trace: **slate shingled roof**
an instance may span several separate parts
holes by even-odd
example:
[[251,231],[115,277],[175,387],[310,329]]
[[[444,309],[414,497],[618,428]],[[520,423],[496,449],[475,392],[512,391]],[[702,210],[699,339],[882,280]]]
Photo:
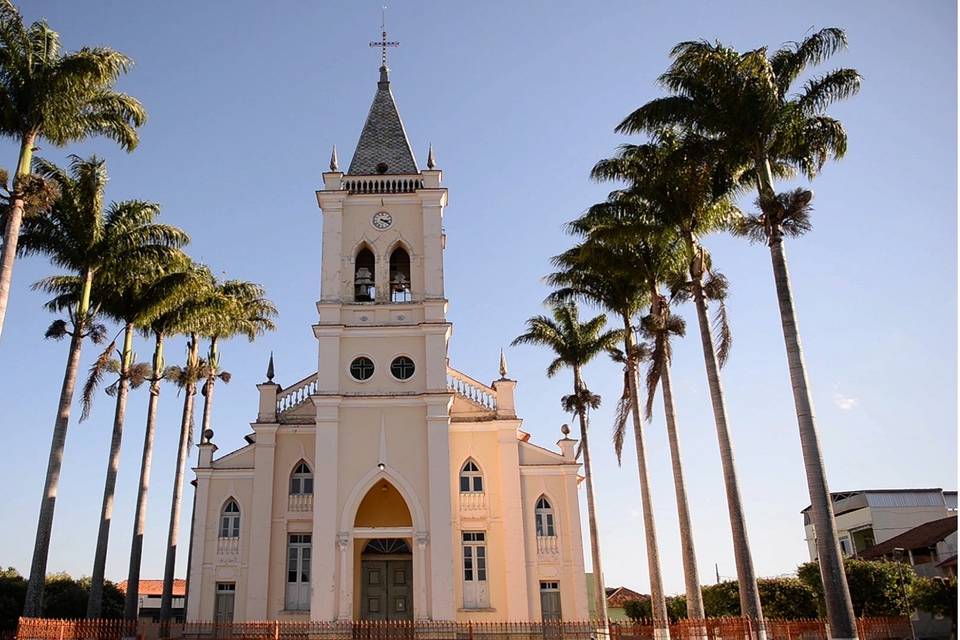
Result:
[[412,174],[420,173],[401,120],[390,87],[387,68],[381,67],[380,82],[349,168],[347,175]]

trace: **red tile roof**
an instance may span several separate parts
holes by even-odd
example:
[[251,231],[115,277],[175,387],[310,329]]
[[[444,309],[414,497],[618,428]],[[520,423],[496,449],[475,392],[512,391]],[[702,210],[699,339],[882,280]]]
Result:
[[644,601],[649,600],[649,596],[641,594],[623,586],[619,587],[611,588],[606,588],[607,596],[607,603],[608,607],[618,608],[622,608],[627,601],[636,600]]
[[[163,585],[163,580],[140,580],[139,583],[138,595],[143,596],[158,596],[162,595]],[[183,597],[186,593],[186,579],[175,579],[173,586],[173,597]],[[118,584],[119,589],[126,594],[127,581],[125,580]]]
[[957,515],[925,523],[873,546],[860,553],[860,557],[866,559],[879,558],[893,553],[894,548],[901,548],[905,550],[920,549],[935,545],[957,530]]

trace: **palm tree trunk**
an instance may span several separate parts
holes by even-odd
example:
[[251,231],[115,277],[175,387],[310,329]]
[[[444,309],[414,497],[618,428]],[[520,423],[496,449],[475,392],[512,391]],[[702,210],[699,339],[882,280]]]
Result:
[[[593,570],[595,608],[598,621],[605,627],[608,619],[605,589],[604,584],[600,550],[599,535],[596,513],[592,470],[588,439],[588,429],[584,406],[578,406],[578,413],[586,490],[592,566]],[[579,366],[574,368],[574,396],[579,399],[583,387]]]
[[792,387],[799,428],[804,464],[811,503],[811,515],[816,533],[815,537],[831,638],[857,638],[856,622],[844,569],[834,515],[811,397],[808,388],[803,352],[798,329],[787,263],[782,238],[777,238],[770,242],[771,256]]
[[689,507],[686,491],[671,383],[670,362],[665,362],[662,367],[660,380],[663,397],[664,412],[668,435],[678,514],[685,585],[688,619],[703,619],[705,616]]
[[[20,230],[24,213],[24,201],[22,197],[14,197],[9,213],[4,231],[3,244],[0,248],[0,335],[2,333],[12,280],[13,269],[16,256]],[[24,137],[21,142],[17,170],[14,177],[12,188],[14,195],[18,196],[18,183],[20,176],[28,175],[30,172],[35,135],[31,134]]]
[[117,477],[119,466],[123,431],[129,384],[129,373],[133,339],[134,324],[126,323],[124,335],[120,376],[117,393],[114,422],[104,490],[99,528],[87,608],[87,618],[93,619],[101,617],[105,568]]
[[42,615],[45,578],[58,487],[72,403],[79,367],[82,343],[86,327],[93,273],[89,271],[85,275],[84,285],[74,324],[54,428],[38,522],[34,549],[24,605],[24,617],[38,617]]
[[628,369],[628,390],[630,398],[638,466],[648,565],[650,577],[651,607],[654,626],[654,640],[669,639],[669,623],[663,589],[658,546],[648,474],[637,384],[636,362],[633,355],[634,349],[633,330],[629,316],[624,316],[624,343]]
[[[193,438],[193,414],[196,391],[196,382],[191,381],[186,385],[175,475],[168,533],[160,616],[160,621],[167,625],[172,617],[172,597],[179,531],[179,522],[182,503],[182,497],[186,464]],[[198,354],[198,343],[196,335],[192,335],[187,364],[189,375],[194,375]]]
[[139,584],[143,547],[143,540],[146,524],[146,511],[152,460],[160,387],[160,378],[163,372],[163,336],[156,333],[155,350],[153,360],[153,369],[142,456],[136,509],[125,600],[124,619],[129,620],[136,620],[138,615],[139,601]]
[[738,577],[741,614],[757,621],[760,640],[766,639],[762,611],[741,499],[735,465],[734,454],[728,428],[724,396],[719,373],[719,367],[715,350],[700,276],[695,274],[692,279],[697,316],[720,453]]

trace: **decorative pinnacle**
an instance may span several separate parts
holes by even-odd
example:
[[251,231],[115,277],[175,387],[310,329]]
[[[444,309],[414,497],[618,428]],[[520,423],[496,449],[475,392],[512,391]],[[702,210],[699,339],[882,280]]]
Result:
[[432,143],[429,146],[427,161],[427,169],[434,169],[436,165]]
[[504,353],[501,347],[500,354],[499,371],[502,379],[506,378],[508,371],[507,364]]
[[340,172],[339,166],[336,145],[333,145],[329,168],[331,172]]
[[274,365],[273,352],[271,351],[266,374],[267,376],[267,382],[272,383],[274,376]]
[[570,428],[568,424],[563,424],[560,429],[563,436],[566,438],[568,437],[570,432]]

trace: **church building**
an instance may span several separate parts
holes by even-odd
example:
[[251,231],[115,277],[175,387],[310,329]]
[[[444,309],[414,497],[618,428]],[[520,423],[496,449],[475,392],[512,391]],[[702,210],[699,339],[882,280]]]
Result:
[[431,147],[424,170],[419,168],[396,107],[385,57],[376,92],[347,172],[341,171],[335,148],[317,198],[322,215],[321,290],[313,332],[318,343],[317,370],[289,385],[275,383],[272,356],[266,382],[258,385],[260,407],[244,446],[219,457],[209,430],[200,442],[186,618],[191,621],[339,620],[537,621],[543,619],[586,620],[588,612],[578,494],[579,464],[566,428],[554,451],[531,443],[515,411],[514,388],[501,353],[500,378],[487,385],[450,366],[447,349],[452,333],[444,287],[444,212],[448,196]]

